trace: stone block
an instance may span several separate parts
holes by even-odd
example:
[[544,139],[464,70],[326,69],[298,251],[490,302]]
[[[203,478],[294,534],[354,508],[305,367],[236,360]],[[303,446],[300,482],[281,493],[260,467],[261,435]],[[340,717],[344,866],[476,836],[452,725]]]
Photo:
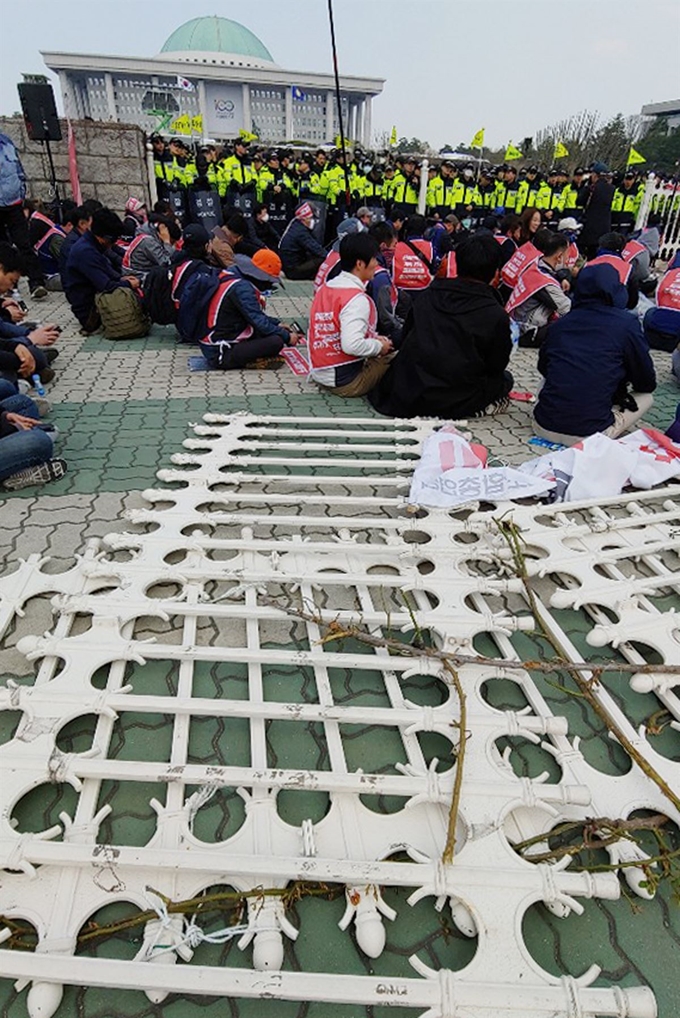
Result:
[[110,182],[125,184],[131,187],[136,186],[141,178],[139,163],[132,159],[119,158],[111,158],[109,162]]
[[122,184],[96,184],[97,197],[105,205],[119,212],[123,210],[130,193],[129,186]]
[[83,155],[78,156],[78,163],[79,173],[85,178],[96,182],[107,183],[111,182],[110,164],[110,160],[104,156]]
[[145,149],[143,137],[140,130],[122,130],[120,136],[121,153],[125,157],[131,157],[138,161],[142,161],[145,157]]
[[100,131],[90,130],[87,145],[89,155],[97,155],[111,157],[117,157],[121,155],[121,150],[119,134],[116,129],[112,130],[104,125],[99,125]]
[[46,167],[43,162],[43,159],[40,153],[29,153],[27,152],[20,157],[28,180],[31,185],[37,180],[46,178]]

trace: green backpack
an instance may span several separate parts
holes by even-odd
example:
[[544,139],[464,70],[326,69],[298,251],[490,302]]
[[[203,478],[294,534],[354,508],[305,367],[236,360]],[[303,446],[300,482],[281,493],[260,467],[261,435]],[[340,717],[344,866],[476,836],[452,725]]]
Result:
[[134,292],[126,287],[119,287],[111,292],[96,295],[95,300],[96,307],[101,319],[105,338],[112,340],[142,338],[150,332],[151,320],[143,309],[140,301]]

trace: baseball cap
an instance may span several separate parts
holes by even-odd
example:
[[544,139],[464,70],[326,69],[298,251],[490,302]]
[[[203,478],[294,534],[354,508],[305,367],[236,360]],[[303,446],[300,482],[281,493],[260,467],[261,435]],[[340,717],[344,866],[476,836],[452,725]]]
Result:
[[146,206],[145,203],[141,200],[132,196],[130,196],[127,201],[125,207],[125,211],[132,213],[138,212],[147,207]]
[[[244,254],[236,254],[234,257],[236,266],[245,277],[272,285],[279,282],[278,276],[274,275],[255,264],[254,259]],[[261,252],[255,252],[256,255]]]
[[569,231],[573,232],[582,230],[582,225],[573,217],[567,217],[560,220],[558,224],[558,231]]
[[252,257],[252,264],[274,278],[280,276],[282,269],[282,261],[277,253],[267,248],[262,248],[255,252]]
[[208,244],[211,238],[209,233],[203,225],[198,223],[186,225],[183,231],[183,238],[184,244],[194,247],[200,247]]

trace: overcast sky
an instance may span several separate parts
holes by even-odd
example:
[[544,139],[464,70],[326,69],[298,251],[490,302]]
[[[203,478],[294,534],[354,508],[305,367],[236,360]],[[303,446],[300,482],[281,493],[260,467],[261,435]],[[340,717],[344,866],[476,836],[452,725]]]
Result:
[[[373,104],[373,131],[390,130],[395,123],[399,136],[418,136],[438,148],[445,143],[469,142],[479,127],[486,127],[486,142],[492,147],[518,140],[585,108],[598,110],[604,116],[638,113],[644,103],[680,98],[680,3],[676,0],[430,0],[334,0],[340,72],[387,78],[384,92]],[[332,71],[326,0],[259,0],[249,3],[230,0],[99,0],[25,0],[15,3],[0,32],[0,113],[11,113],[19,108],[16,86],[22,72],[46,73],[39,50],[51,50],[143,56],[156,54],[171,31],[193,16],[216,14],[241,22],[261,38],[279,65],[290,70]]]

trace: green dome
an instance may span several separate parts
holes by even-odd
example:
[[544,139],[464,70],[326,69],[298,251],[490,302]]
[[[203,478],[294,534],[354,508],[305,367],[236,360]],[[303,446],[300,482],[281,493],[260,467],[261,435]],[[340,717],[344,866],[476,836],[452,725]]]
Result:
[[161,53],[171,53],[192,51],[210,53],[223,53],[248,57],[273,63],[273,59],[267,48],[263,44],[251,31],[242,25],[229,19],[216,16],[208,16],[191,19],[175,30],[166,41],[161,49]]

